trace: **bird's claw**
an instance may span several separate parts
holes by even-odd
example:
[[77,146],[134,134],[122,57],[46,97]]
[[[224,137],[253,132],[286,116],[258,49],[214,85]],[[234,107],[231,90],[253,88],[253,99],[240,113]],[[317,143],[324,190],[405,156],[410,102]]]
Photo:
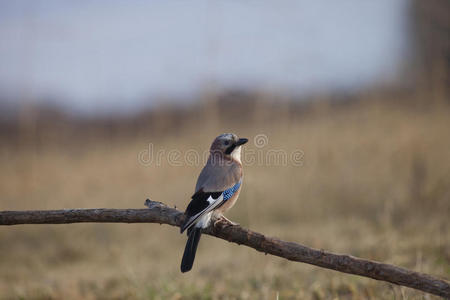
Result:
[[236,223],[228,219],[224,216],[221,216],[221,217],[214,221],[214,227],[215,227],[220,223],[224,223],[223,227],[238,226],[239,226],[239,223]]

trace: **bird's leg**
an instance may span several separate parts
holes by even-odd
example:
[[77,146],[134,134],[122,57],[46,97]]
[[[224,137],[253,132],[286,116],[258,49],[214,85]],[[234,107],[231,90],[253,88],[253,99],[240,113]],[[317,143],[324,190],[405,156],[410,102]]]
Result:
[[225,227],[232,226],[237,226],[240,224],[230,221],[232,220],[227,219],[224,215],[220,214],[221,215],[216,215],[216,218],[213,223],[214,227],[218,226],[216,225],[223,222],[225,226]]
[[222,215],[223,220],[227,222],[229,225],[230,226],[238,226],[241,224],[232,221],[227,218],[226,217]]
[[210,223],[211,222],[213,227],[217,227],[217,224],[221,222],[221,216],[223,215],[219,214],[221,213],[215,212],[211,215],[211,219]]

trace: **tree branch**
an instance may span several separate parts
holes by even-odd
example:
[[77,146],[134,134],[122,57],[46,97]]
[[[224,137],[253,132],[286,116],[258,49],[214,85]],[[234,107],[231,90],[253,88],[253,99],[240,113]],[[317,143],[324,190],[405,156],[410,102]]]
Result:
[[[348,255],[342,255],[307,247],[296,243],[283,241],[276,238],[271,238],[238,226],[232,226],[224,220],[220,220],[215,227],[207,228],[204,233],[241,245],[245,245],[263,253],[275,255],[293,261],[302,262],[337,271],[371,278],[409,287],[450,299],[450,286],[448,281],[436,278],[426,274],[412,271],[392,265],[358,258]],[[159,202],[147,200],[146,204],[149,209],[79,209],[57,210],[13,211],[0,211],[0,225],[37,224],[54,224],[92,222],[146,223],[168,224],[174,226],[180,226],[184,218],[184,214]]]

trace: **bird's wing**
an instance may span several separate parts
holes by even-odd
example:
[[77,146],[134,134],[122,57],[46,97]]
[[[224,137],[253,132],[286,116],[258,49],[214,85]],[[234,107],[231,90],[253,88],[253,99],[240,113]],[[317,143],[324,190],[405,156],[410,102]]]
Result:
[[191,200],[187,208],[185,213],[186,219],[180,230],[181,233],[195,224],[198,219],[211,211],[223,202],[223,192],[205,192],[201,189],[193,195]]
[[242,180],[237,183],[224,191],[212,192],[204,192],[202,188],[192,196],[192,199],[187,208],[185,213],[186,215],[186,219],[180,230],[182,234],[182,232],[187,229],[194,225],[199,218],[224,204],[225,202],[233,196],[235,192],[239,190]]

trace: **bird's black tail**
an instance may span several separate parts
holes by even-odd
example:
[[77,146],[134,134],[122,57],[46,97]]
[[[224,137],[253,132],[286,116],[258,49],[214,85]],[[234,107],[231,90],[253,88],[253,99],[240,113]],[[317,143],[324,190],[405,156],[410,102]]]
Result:
[[184,272],[183,273],[188,271],[192,268],[194,261],[198,244],[200,240],[201,234],[201,228],[193,227],[191,227],[188,231],[188,239],[185,248],[181,264],[181,272]]

